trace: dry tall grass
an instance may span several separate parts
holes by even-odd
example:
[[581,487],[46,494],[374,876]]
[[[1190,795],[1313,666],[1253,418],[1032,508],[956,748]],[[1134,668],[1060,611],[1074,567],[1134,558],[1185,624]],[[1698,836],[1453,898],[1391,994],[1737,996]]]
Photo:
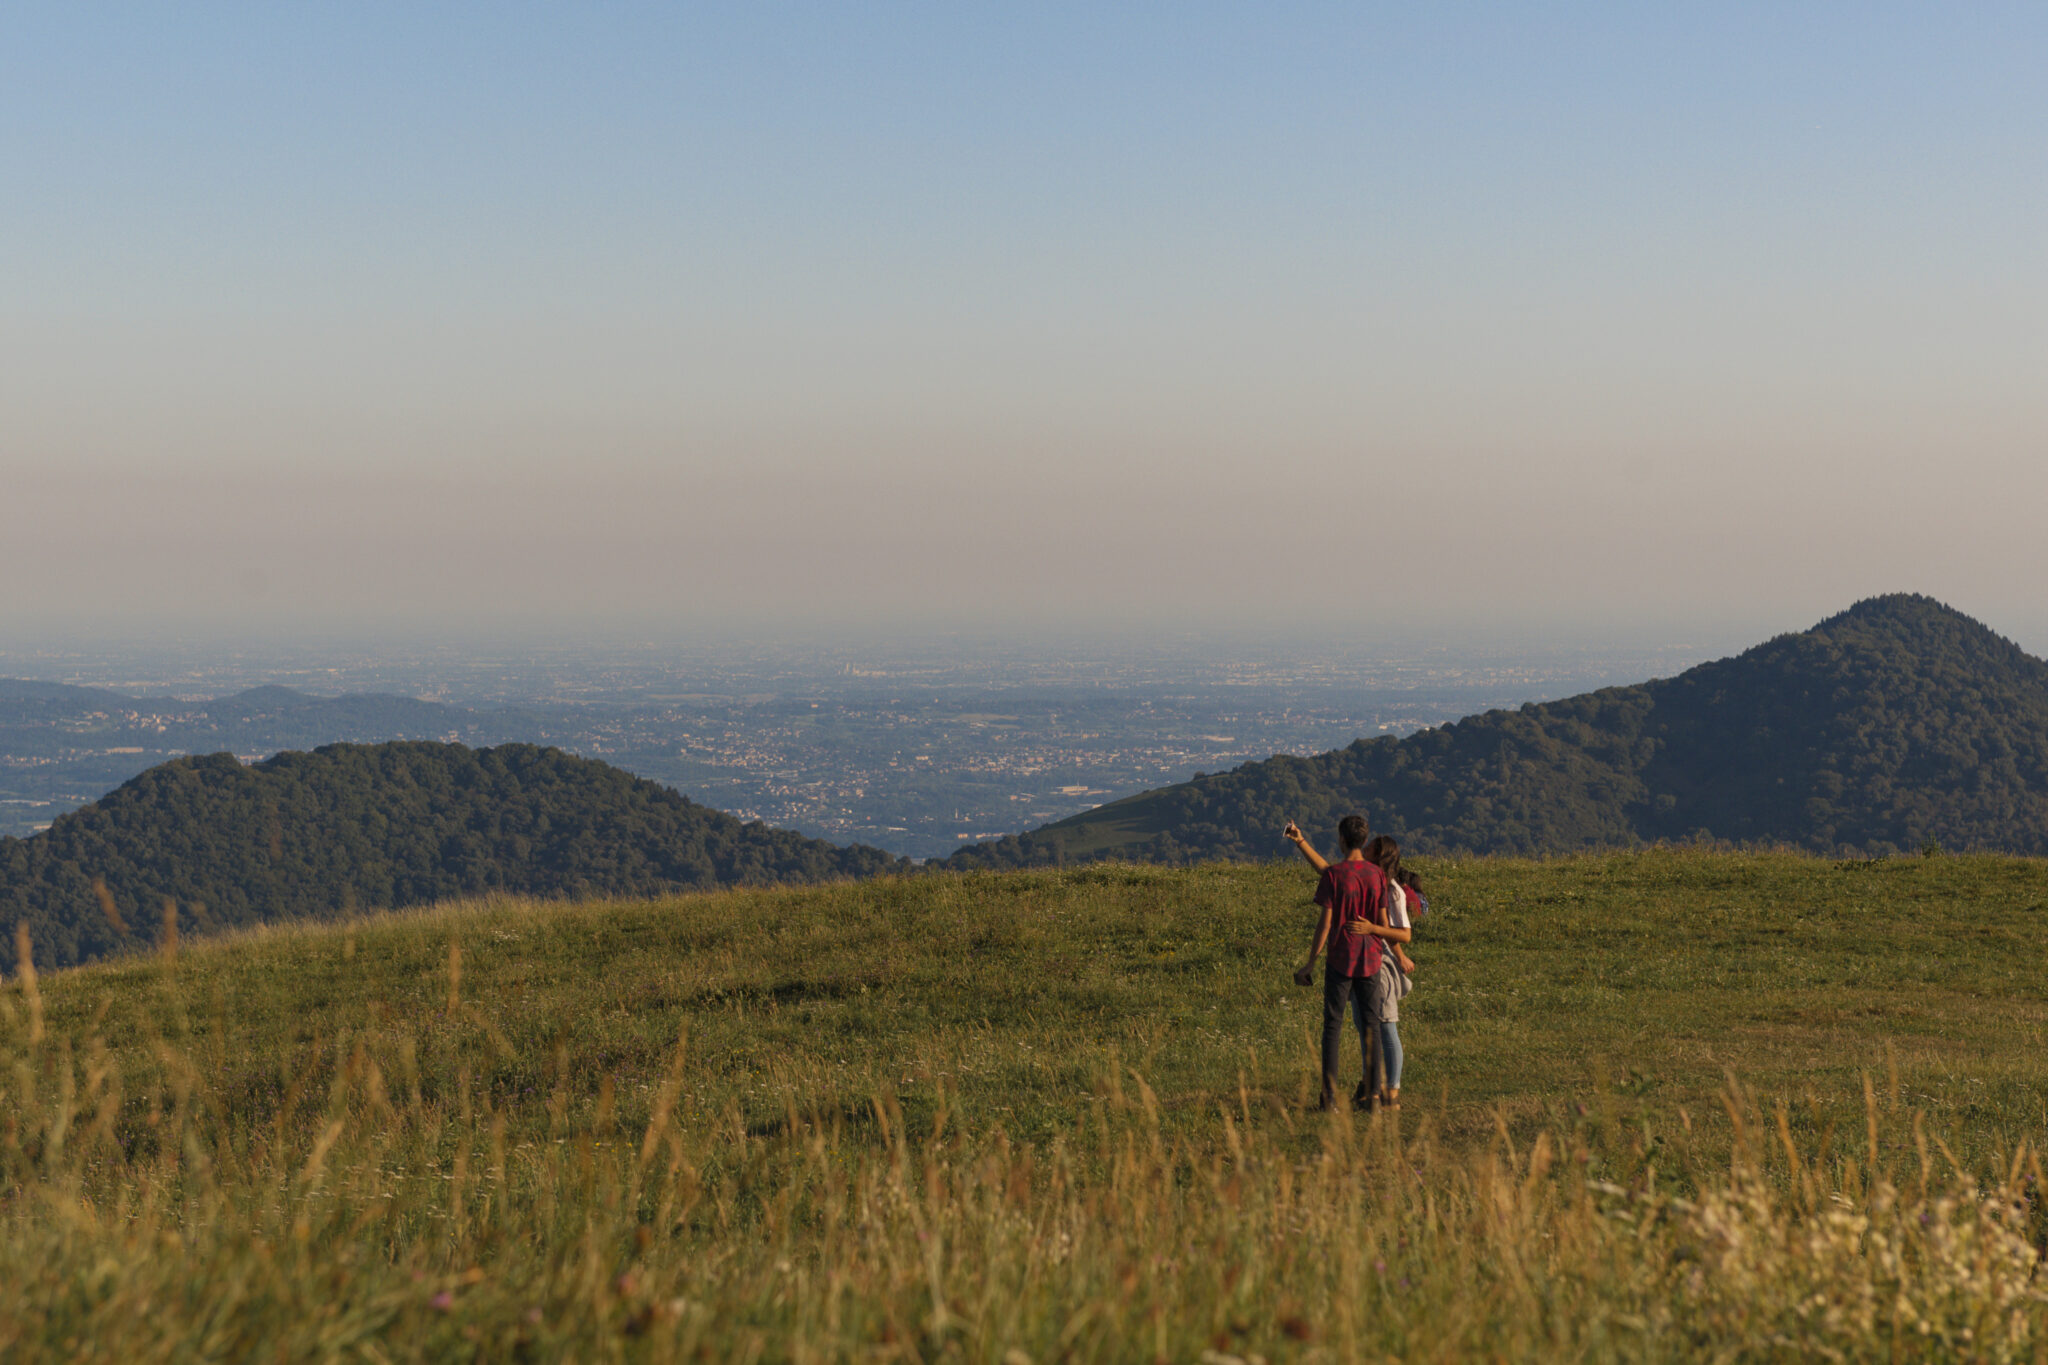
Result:
[[[144,1067],[123,1066],[97,1027],[50,1031],[32,972],[7,991],[0,1169],[0,1354],[12,1359],[602,1359],[1026,1361],[1712,1358],[2025,1360],[2048,1356],[2038,1154],[2023,1145],[1987,1171],[1964,1170],[1907,1110],[1867,1093],[1867,1126],[1854,1143],[1802,1151],[1782,1111],[1729,1084],[1734,1159],[1706,1170],[1691,1154],[1683,1121],[1667,1135],[1608,1124],[1603,1152],[1562,1130],[1460,1150],[1438,1141],[1428,1116],[1306,1116],[1245,1088],[1201,1123],[1166,1125],[1146,1079],[1105,1051],[1068,1127],[1044,1142],[955,1126],[946,1105],[914,1129],[886,1090],[859,1111],[803,1112],[793,1091],[779,1123],[690,1119],[677,1103],[693,1064],[687,1039],[677,1040],[665,1080],[646,1095],[579,1086],[558,1060],[551,1093],[495,1104],[458,1068],[450,1085],[423,1085],[437,1043],[401,1028],[333,1040],[267,1113],[215,1078],[236,1074],[177,1030],[176,960],[164,957],[165,1014]],[[461,1010],[460,956],[446,966],[451,1015]]]

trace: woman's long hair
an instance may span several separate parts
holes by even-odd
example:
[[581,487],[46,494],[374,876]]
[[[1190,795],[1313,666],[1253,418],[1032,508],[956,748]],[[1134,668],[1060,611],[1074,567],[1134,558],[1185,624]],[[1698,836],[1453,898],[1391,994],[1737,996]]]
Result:
[[1390,882],[1405,882],[1409,880],[1401,864],[1399,844],[1391,835],[1377,835],[1365,847],[1365,857],[1380,868]]

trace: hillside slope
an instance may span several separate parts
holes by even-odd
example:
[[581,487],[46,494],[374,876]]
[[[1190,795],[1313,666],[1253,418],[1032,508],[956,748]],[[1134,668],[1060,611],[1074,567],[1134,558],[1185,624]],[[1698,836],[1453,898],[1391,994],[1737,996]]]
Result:
[[1320,993],[1292,985],[1312,877],[1300,863],[932,877],[640,901],[537,904],[509,898],[224,940],[8,982],[1,992],[0,1360],[1018,1361],[1648,1360],[2033,1360],[2048,1332],[2037,1137],[2048,1074],[2048,972],[2041,968],[2048,863],[1981,856],[1846,863],[1788,854],[1663,850],[1543,861],[1434,861],[1415,992],[1403,1002],[1404,1108],[1372,1115],[1311,1113]]
[[837,846],[732,817],[598,761],[523,744],[476,750],[452,744],[395,742],[284,753],[249,767],[226,754],[180,759],[151,768],[98,802],[61,817],[43,835],[0,839],[0,955],[11,971],[15,924],[26,921],[45,964],[66,965],[155,941],[169,900],[183,933],[404,906],[497,890],[541,896],[634,895],[875,875],[902,867],[900,860],[873,848]]
[[[1289,1106],[1311,1099],[1314,1061],[1302,1029],[1320,1016],[1320,996],[1290,982],[1305,947],[1315,878],[1300,862],[1172,868],[1113,864],[1016,874],[900,878],[662,899],[540,903],[510,897],[187,945],[171,967],[200,1029],[226,1028],[219,1075],[266,1123],[311,1059],[322,1065],[300,1094],[304,1124],[323,1123],[330,1080],[371,1015],[387,1076],[403,1074],[398,1037],[415,1031],[429,1089],[452,1098],[463,1067],[483,1094],[546,1130],[549,1089],[572,1085],[586,1104],[608,1076],[624,1105],[646,1106],[685,1034],[694,1062],[684,1102],[701,1125],[735,1102],[751,1127],[782,1118],[784,1084],[821,1112],[859,1112],[882,1083],[909,1109],[1050,1141],[1091,1101],[1094,1062],[1142,1069],[1182,1133],[1213,1127],[1218,1100],[1236,1108],[1239,1084]],[[1664,849],[1547,860],[1428,860],[1432,912],[1418,929],[1416,989],[1402,1007],[1418,1100],[1434,1109],[1446,1081],[1455,1107],[1444,1134],[1485,1147],[1501,1104],[1520,1122],[1589,1082],[1601,1057],[1635,1075],[1632,1098],[1713,1118],[1730,1065],[1762,1089],[1824,1095],[1860,1127],[1862,1071],[1885,1075],[1887,1039],[1913,1090],[1992,1140],[2004,1125],[2038,1124],[2048,1056],[2034,1041],[2048,1021],[2048,862],[1972,855],[1843,863],[1794,854]],[[146,1018],[162,1008],[167,963],[152,953],[43,976],[50,1030],[101,1028],[144,1071],[158,1064]],[[462,944],[460,992],[476,1013],[447,1015],[449,942]],[[1945,913],[1969,904],[1969,933],[1957,933]],[[1571,1019],[1531,1045],[1533,1021]],[[130,1083],[127,1103],[145,1108],[148,1089]]]
[[1290,818],[1324,831],[1351,809],[1427,851],[1541,854],[1695,836],[1786,843],[1814,850],[1884,853],[1937,841],[1948,847],[2048,853],[2048,666],[1977,622],[1925,596],[1871,598],[1816,626],[1670,678],[1482,715],[1401,739],[1366,740],[1313,758],[1283,756],[1134,796],[1025,834],[961,851],[954,866],[1029,866],[1108,856],[1163,861],[1274,856],[1278,831]]

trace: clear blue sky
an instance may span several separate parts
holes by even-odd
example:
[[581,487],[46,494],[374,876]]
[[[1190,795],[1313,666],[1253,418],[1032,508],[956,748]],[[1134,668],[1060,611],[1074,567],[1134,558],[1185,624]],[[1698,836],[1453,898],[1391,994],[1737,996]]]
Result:
[[2048,7],[2033,5],[345,6],[7,6],[0,40],[0,631],[76,622],[334,627],[988,619],[1043,623],[1431,622],[1444,628],[1791,629],[1874,591],[1927,590],[2039,644],[2048,537]]

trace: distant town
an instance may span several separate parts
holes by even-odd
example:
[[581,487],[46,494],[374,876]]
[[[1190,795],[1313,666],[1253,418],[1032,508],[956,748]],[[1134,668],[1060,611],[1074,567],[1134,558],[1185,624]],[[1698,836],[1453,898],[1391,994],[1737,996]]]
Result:
[[1376,735],[1402,735],[1482,710],[1670,672],[1698,658],[1684,647],[1626,655],[1558,654],[1532,659],[1424,655],[1405,659],[1291,657],[1277,648],[1218,656],[1164,647],[1094,652],[928,646],[915,651],[751,645],[695,650],[552,651],[500,657],[333,651],[190,659],[166,653],[88,656],[53,649],[0,651],[0,676],[33,681],[0,684],[0,834],[28,835],[148,767],[186,753],[231,752],[251,763],[283,749],[400,738],[483,744],[530,741],[605,760],[745,818],[921,858],[1060,818],[1135,792],[1280,753],[1313,754]]

